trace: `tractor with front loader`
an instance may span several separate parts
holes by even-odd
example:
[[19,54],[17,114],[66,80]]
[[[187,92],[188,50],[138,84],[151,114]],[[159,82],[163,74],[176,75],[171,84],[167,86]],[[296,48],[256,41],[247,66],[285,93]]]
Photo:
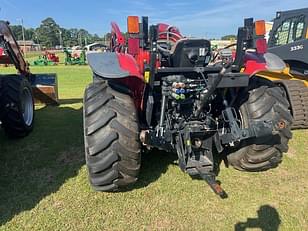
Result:
[[29,69],[28,63],[24,59],[21,51],[11,30],[10,30],[8,22],[0,21],[0,46],[2,51],[0,57],[0,64],[4,64],[6,65],[13,64],[17,70],[19,74],[0,74],[0,119],[1,125],[7,135],[11,137],[23,137],[29,134],[33,128],[34,116],[34,102],[40,102],[48,104],[56,104],[58,100],[57,83],[57,79],[55,74],[32,74]]
[[[282,70],[285,66],[284,62],[275,55],[265,52],[264,47],[265,39],[263,38],[265,31],[264,21],[256,22],[247,19],[244,26],[239,29],[237,43],[236,60],[229,56],[228,52],[222,53],[221,62],[213,62],[210,40],[194,38],[185,38],[176,27],[165,24],[148,25],[148,17],[143,17],[140,23],[138,16],[129,16],[127,39],[123,36],[117,24],[112,22],[110,52],[100,53],[89,53],[87,59],[93,73],[93,82],[85,89],[83,115],[84,127],[85,155],[90,183],[96,191],[117,191],[137,181],[141,163],[141,152],[158,149],[177,154],[179,167],[190,175],[200,177],[205,180],[215,193],[222,197],[226,197],[226,193],[216,180],[216,168],[217,160],[225,160],[226,164],[243,171],[258,172],[277,167],[282,160],[282,154],[288,150],[288,142],[291,137],[292,116],[289,111],[289,103],[286,99],[283,90],[272,82],[259,76],[258,72],[267,69],[274,71]],[[248,74],[242,69],[253,70],[253,74]]]

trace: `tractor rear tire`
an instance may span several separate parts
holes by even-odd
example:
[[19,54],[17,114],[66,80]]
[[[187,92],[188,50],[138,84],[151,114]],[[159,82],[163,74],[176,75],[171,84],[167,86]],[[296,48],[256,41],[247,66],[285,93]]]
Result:
[[137,112],[132,98],[128,95],[118,92],[111,87],[108,82],[101,81],[90,84],[85,90],[83,115],[84,119],[84,136],[86,164],[87,164],[90,183],[95,190],[100,191],[118,191],[123,187],[127,186],[136,182],[139,173],[141,160],[141,154],[139,138],[139,126],[137,116]]
[[8,75],[10,76],[1,77],[0,104],[0,119],[4,130],[8,136],[14,138],[18,138],[23,137],[27,135],[31,132],[33,128],[34,116],[34,103],[32,89],[30,84],[28,80],[24,77],[17,75]]
[[240,145],[241,148],[227,156],[229,162],[235,169],[252,172],[264,171],[273,168],[277,167],[282,160],[282,153],[287,152],[288,150],[288,142],[292,137],[291,129],[292,123],[292,116],[289,111],[289,103],[284,94],[283,90],[269,81],[255,76],[250,83],[251,87],[247,94],[240,97],[246,99],[239,108],[243,127],[248,128],[250,124],[256,121],[280,121],[274,125],[277,129],[280,124],[280,128],[278,134],[260,138],[256,138],[244,141]]

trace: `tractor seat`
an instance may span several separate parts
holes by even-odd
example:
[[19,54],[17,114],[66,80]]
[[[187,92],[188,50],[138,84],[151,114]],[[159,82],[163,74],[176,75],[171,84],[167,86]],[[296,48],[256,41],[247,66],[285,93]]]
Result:
[[206,66],[210,61],[211,56],[211,52],[210,48],[211,46],[209,41],[205,39],[190,39],[184,38],[186,39],[181,39],[177,41],[175,45],[172,48],[170,56],[170,63],[172,67],[199,67]]

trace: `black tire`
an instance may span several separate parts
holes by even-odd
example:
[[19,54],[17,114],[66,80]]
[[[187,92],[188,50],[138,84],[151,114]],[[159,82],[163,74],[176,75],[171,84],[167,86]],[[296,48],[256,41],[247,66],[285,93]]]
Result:
[[[246,96],[247,100],[243,102],[239,109],[242,119],[243,127],[248,127],[250,123],[260,120],[281,121],[284,128],[280,129],[277,135],[267,136],[269,137],[251,139],[243,142],[238,150],[228,155],[228,162],[235,168],[239,170],[255,172],[258,171],[262,171],[277,167],[282,160],[282,153],[287,152],[288,150],[288,142],[292,135],[291,131],[292,121],[292,117],[288,109],[290,105],[285,97],[283,90],[269,81],[261,78],[254,77],[250,83],[251,87]],[[279,124],[275,124],[276,128],[278,128]],[[241,98],[245,98],[244,94]]]
[[18,75],[8,75],[10,76],[1,77],[0,101],[0,119],[4,130],[9,137],[17,138],[26,136],[31,132],[33,128],[34,118],[34,103],[31,85],[30,84],[27,79]]
[[93,188],[98,191],[117,191],[124,187],[136,182],[139,173],[141,160],[141,154],[139,138],[139,128],[136,109],[132,98],[128,95],[119,92],[111,88],[108,82],[96,82],[91,84],[85,89],[83,117],[84,115],[84,131],[85,153],[90,182]]
[[93,81],[94,85],[96,83],[106,82],[106,80],[96,75],[93,75]]
[[283,80],[281,81],[277,81],[278,84],[283,87],[287,94],[287,97],[290,103],[290,109],[292,113],[293,118],[293,122],[292,129],[307,129],[308,127],[308,88],[302,81],[298,80]]

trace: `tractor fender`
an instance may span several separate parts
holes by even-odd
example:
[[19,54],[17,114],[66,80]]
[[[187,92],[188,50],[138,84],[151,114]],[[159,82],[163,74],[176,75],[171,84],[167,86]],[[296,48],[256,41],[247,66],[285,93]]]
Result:
[[249,74],[252,76],[258,73],[263,71],[278,72],[278,71],[282,72],[286,67],[286,65],[284,61],[276,55],[271,53],[260,54],[248,52],[245,56],[244,61],[245,59],[245,68],[244,73]]
[[140,70],[135,60],[131,55],[127,54],[112,52],[105,52],[103,53],[87,53],[87,59],[89,64],[94,74],[102,78],[107,79],[119,79],[129,77],[131,76],[139,78],[143,80],[143,76],[140,72]]

